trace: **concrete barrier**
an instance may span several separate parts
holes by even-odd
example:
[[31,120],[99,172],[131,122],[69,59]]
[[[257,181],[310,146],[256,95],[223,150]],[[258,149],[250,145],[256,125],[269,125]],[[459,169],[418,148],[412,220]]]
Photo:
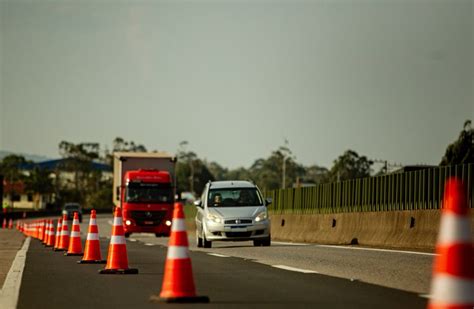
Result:
[[[433,250],[436,244],[440,219],[440,210],[418,210],[412,211],[362,212],[358,213],[323,214],[305,215],[288,214],[284,215],[271,215],[272,225],[272,238],[276,240],[342,245],[357,244],[367,246],[372,246],[394,248]],[[474,213],[471,213],[471,229],[474,233]]]

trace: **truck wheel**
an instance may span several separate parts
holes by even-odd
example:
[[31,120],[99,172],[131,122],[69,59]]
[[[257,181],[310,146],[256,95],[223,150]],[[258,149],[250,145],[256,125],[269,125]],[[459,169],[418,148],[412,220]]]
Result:
[[268,247],[266,246],[271,246],[271,236],[269,235],[268,237],[261,241],[262,246]]
[[129,238],[131,234],[132,233],[124,233],[125,238]]
[[164,235],[163,234],[155,233],[155,237],[163,237]]
[[203,247],[206,248],[212,248],[212,241],[210,241],[206,240],[204,233],[203,234]]
[[203,246],[203,239],[199,237],[198,231],[196,229],[196,244],[198,248],[204,247]]

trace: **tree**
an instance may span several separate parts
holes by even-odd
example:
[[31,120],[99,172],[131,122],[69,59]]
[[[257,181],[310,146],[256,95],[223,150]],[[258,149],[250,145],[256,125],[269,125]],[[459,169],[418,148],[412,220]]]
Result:
[[[9,190],[3,193],[9,194],[13,197],[13,196],[18,194],[21,192],[16,192],[14,184],[23,181],[24,177],[20,170],[20,165],[27,163],[27,162],[23,156],[13,155],[5,156],[0,164],[0,174],[4,175],[4,180],[9,183]],[[13,198],[11,202],[13,203]]]
[[447,147],[445,154],[441,160],[440,165],[448,165],[461,164],[474,163],[474,128],[470,125],[472,125],[471,120],[466,120],[463,129],[460,133],[458,139]]
[[33,202],[35,208],[39,208],[39,202],[41,195],[42,195],[54,192],[54,188],[52,180],[50,177],[51,171],[45,170],[37,167],[33,167],[35,168],[30,172],[29,176],[25,178],[25,187],[27,192],[33,194]]
[[341,181],[358,178],[369,177],[371,172],[371,165],[374,163],[365,156],[359,156],[356,151],[350,150],[346,150],[344,154],[338,157],[334,162],[333,166],[329,172],[329,181]]

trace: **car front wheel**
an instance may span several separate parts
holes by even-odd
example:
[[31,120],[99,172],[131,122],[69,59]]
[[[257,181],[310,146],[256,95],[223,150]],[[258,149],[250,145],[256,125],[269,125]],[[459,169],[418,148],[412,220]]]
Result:
[[200,237],[199,236],[197,229],[196,232],[196,244],[198,248],[204,247],[203,246],[203,239]]
[[212,248],[212,241],[210,241],[206,240],[204,232],[202,236],[203,242],[203,247],[206,248]]

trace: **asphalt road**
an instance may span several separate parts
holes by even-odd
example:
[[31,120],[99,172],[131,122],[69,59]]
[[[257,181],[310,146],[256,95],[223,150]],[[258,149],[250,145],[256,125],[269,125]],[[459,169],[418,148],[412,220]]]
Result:
[[[302,246],[276,245],[269,248],[254,248],[243,242],[243,248],[237,243],[223,243],[220,248],[213,249],[209,252],[191,251],[191,255],[198,294],[209,296],[212,303],[196,306],[227,307],[279,307],[348,308],[424,308],[427,300],[413,293],[366,283],[359,280],[351,280],[313,273],[304,273],[271,267],[274,261],[286,266],[299,261],[294,261],[294,256],[298,250],[307,250],[313,246]],[[77,257],[66,257],[43,246],[35,239],[31,244],[28,254],[21,287],[18,308],[116,308],[133,307],[140,308],[165,306],[165,304],[150,303],[148,297],[159,292],[161,287],[166,248],[159,244],[166,240],[138,234],[127,242],[130,267],[139,268],[139,275],[100,275],[96,272],[105,265],[76,265]],[[232,257],[236,251],[245,256],[253,255],[264,256],[279,254],[270,265],[262,264],[259,259],[236,257]],[[105,236],[110,232],[109,217],[98,217],[100,234]],[[357,250],[334,249],[322,247],[315,247],[319,253],[330,249],[326,254],[330,257],[332,249],[339,253],[349,251],[359,254]],[[102,237],[101,241],[104,257],[108,244],[108,240]],[[317,261],[325,258],[315,254],[312,258]],[[310,268],[301,262],[299,268]],[[85,237],[86,220],[82,230]],[[287,256],[286,264],[280,263]],[[177,307],[185,305],[171,305]]]

